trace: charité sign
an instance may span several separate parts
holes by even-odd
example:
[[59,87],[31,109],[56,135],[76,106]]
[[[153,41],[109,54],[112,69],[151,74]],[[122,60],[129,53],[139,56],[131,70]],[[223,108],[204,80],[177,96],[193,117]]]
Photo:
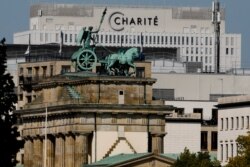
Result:
[[131,17],[127,16],[123,13],[118,11],[119,12],[114,12],[110,15],[109,20],[109,24],[113,30],[118,31],[122,31],[127,26],[150,26],[154,27],[158,26],[158,21],[159,21],[157,16],[141,17],[137,16]]

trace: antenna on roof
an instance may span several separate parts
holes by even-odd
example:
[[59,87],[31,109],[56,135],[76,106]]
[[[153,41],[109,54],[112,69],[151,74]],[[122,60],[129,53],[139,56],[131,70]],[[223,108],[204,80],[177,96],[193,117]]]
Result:
[[214,45],[215,49],[215,68],[214,72],[216,73],[220,73],[220,25],[221,19],[220,8],[220,4],[219,0],[214,0],[212,3],[212,22],[214,25],[215,41],[215,47]]

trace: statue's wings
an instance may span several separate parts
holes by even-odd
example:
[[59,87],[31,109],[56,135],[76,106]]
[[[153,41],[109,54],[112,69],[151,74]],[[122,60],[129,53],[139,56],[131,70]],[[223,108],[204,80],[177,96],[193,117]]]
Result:
[[[83,27],[79,33],[77,37],[77,43],[79,45],[82,43],[83,39],[86,39],[86,27]],[[84,38],[85,37],[85,38]]]

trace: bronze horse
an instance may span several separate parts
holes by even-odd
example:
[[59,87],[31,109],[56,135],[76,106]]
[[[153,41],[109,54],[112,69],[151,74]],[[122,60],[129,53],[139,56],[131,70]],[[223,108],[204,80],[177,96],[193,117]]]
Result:
[[[136,71],[136,67],[134,63],[134,59],[139,57],[139,49],[137,48],[131,48],[124,52],[120,52],[112,54],[106,57],[106,69],[109,75],[115,75],[117,72],[118,74],[122,72],[123,73],[127,76],[128,76],[135,73]],[[131,72],[130,74],[129,71],[130,66],[133,70],[132,74]],[[117,65],[118,63],[119,67],[117,69]],[[123,67],[125,68],[120,68]],[[121,71],[122,70],[124,71]]]

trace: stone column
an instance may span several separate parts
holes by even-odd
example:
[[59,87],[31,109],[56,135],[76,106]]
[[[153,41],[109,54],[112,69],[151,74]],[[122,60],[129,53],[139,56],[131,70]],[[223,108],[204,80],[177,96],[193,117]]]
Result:
[[152,133],[152,152],[158,154],[159,154],[164,152],[163,148],[164,146],[163,142],[164,144],[163,140],[164,142],[163,138],[165,135],[165,133]]
[[42,167],[43,163],[43,145],[42,138],[40,136],[36,136],[33,140],[33,166],[40,167]]
[[78,134],[80,133],[76,134],[75,139],[75,167],[81,167],[83,164],[87,164],[88,162],[88,135],[87,133],[83,134],[83,133]]
[[32,162],[33,164],[33,141],[31,137],[27,137],[23,139],[25,140],[24,147],[24,166],[27,167],[31,167],[33,166]]
[[74,167],[74,153],[75,143],[75,139],[73,134],[67,134],[65,137],[65,167]]
[[[54,167],[55,153],[54,141],[54,137],[52,135],[48,135],[47,137],[47,141],[46,146],[47,144],[46,151],[46,156],[47,154],[46,159],[46,166],[49,167]],[[45,140],[44,138],[44,145],[46,141]]]
[[62,134],[58,134],[54,137],[56,137],[55,142],[55,167],[65,167],[65,139],[63,135]]

